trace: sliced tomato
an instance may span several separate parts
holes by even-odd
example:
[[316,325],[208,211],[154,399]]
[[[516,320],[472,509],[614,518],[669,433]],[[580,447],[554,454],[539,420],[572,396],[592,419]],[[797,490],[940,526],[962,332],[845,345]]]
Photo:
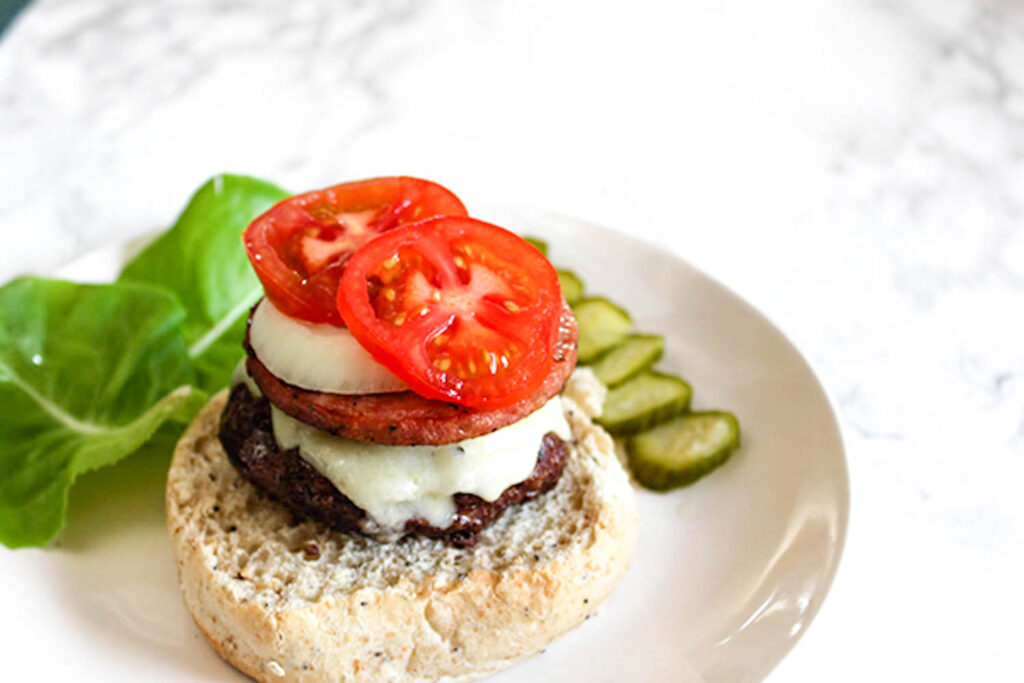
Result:
[[250,224],[243,237],[248,256],[267,295],[277,307],[289,316],[313,322],[342,325],[335,302],[339,282],[347,261],[356,250],[377,236],[398,226],[442,215],[466,216],[465,207],[455,195],[440,185],[424,180],[406,177],[386,177],[347,183],[290,197],[276,204]]
[[395,229],[368,243],[350,259],[337,294],[338,309],[354,337],[378,360],[420,395],[476,408],[493,409],[509,406],[533,394],[551,370],[563,306],[556,270],[538,250],[508,230],[473,219],[461,217],[440,217]]

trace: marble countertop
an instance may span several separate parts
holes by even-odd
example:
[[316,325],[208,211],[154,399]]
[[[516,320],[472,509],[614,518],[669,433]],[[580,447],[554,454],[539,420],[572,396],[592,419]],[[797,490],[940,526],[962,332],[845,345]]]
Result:
[[847,549],[831,594],[806,637],[770,678],[774,681],[1007,680],[1024,668],[1019,638],[1024,572],[1024,225],[1024,6],[1003,0],[763,1],[634,2],[454,1],[133,2],[129,0],[35,0],[0,39],[0,282],[25,271],[45,272],[87,250],[163,226],[204,178],[225,170],[264,176],[292,189],[397,172],[436,179],[468,196],[547,208],[599,222],[662,244],[723,281],[768,314],[807,352],[840,405],[849,449],[853,504]]

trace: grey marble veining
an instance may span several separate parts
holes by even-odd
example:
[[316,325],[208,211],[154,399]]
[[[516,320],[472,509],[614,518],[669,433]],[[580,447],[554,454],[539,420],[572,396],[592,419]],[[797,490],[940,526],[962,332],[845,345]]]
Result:
[[110,0],[36,0],[0,42],[0,279],[53,267],[89,249],[162,226],[206,176],[228,169],[267,177],[296,190],[356,177],[399,172],[436,178],[467,196],[550,208],[592,219],[663,244],[729,284],[777,320],[809,353],[841,407],[851,449],[854,508],[847,551],[836,585],[813,629],[773,676],[774,680],[908,680],[1007,680],[1024,665],[1016,639],[1024,561],[1024,510],[1018,494],[1024,470],[1024,5],[1010,1],[896,0],[818,4],[792,0],[607,3],[348,1],[142,3]]

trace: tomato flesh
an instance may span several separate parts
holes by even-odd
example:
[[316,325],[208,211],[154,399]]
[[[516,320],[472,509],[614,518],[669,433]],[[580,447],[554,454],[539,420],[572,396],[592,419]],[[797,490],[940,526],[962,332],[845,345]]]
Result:
[[443,187],[428,181],[406,177],[389,177],[347,183],[294,196],[281,201],[253,221],[245,232],[243,238],[250,261],[268,296],[280,310],[290,316],[308,321],[341,325],[342,321],[336,306],[336,296],[342,272],[353,253],[374,238],[401,225],[440,215],[466,216],[465,207],[455,195]]
[[339,312],[353,335],[377,359],[420,395],[482,409],[506,407],[529,396],[540,386],[551,369],[562,304],[557,275],[545,257],[514,233],[478,220],[461,217],[441,217],[397,228],[370,242],[350,258],[336,297]]

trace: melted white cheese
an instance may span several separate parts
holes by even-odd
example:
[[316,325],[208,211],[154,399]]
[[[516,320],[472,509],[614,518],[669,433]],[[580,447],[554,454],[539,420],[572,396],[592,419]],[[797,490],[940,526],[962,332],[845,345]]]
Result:
[[455,514],[454,493],[472,493],[488,501],[495,501],[506,488],[526,480],[534,470],[542,437],[550,431],[568,440],[570,433],[559,399],[555,397],[526,418],[486,435],[447,445],[391,446],[359,442],[341,438],[298,421],[275,408],[271,408],[274,436],[283,449],[298,448],[301,456],[383,528],[399,531],[409,519],[420,518],[439,528],[448,527]]
[[385,367],[375,361],[346,328],[332,325],[311,323],[292,318],[284,314],[265,297],[254,310],[249,331],[249,341],[255,354],[271,373],[286,383],[306,389],[339,394],[360,394],[404,391],[408,388]]

